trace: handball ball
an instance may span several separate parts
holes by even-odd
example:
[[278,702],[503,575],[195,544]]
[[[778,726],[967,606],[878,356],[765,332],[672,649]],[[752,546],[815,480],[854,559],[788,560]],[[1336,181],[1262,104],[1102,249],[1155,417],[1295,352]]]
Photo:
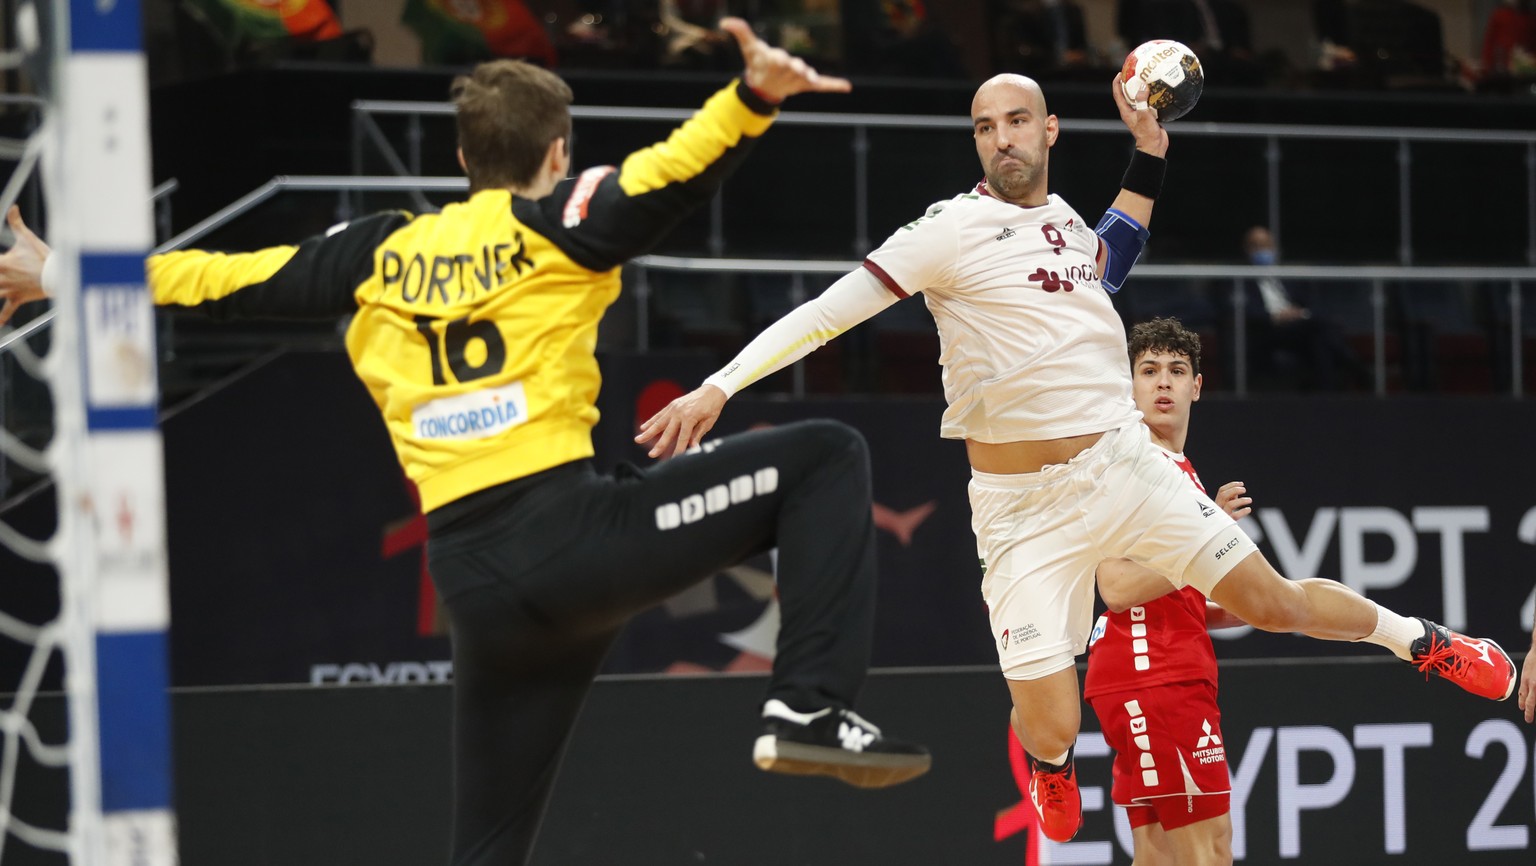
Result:
[[1127,98],[1136,109],[1149,107],[1155,111],[1159,121],[1165,122],[1180,118],[1195,106],[1203,90],[1203,74],[1198,57],[1186,46],[1173,40],[1153,40],[1140,45],[1127,56],[1121,73],[1122,87]]

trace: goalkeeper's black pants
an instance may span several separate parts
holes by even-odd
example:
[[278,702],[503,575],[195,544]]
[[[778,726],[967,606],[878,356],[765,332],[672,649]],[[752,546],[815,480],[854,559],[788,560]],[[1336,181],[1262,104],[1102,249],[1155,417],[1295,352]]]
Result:
[[518,866],[526,862],[570,732],[592,680],[618,631],[631,616],[734,564],[777,546],[781,626],[768,694],[800,710],[851,706],[865,678],[872,636],[875,582],[874,537],[867,446],[858,432],[835,421],[808,421],[714,440],[699,450],[641,470],[627,465],[605,477],[584,460],[473,494],[430,513],[430,568],[451,618],[454,667],[454,866]]

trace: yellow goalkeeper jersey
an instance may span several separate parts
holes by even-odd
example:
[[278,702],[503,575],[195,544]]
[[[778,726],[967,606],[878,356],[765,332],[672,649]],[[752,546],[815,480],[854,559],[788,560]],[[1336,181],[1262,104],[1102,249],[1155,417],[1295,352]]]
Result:
[[590,431],[598,419],[599,368],[594,356],[599,320],[620,293],[620,263],[651,248],[688,212],[709,198],[773,120],[774,110],[738,81],[719,92],[663,142],[630,154],[619,168],[598,167],[562,181],[547,198],[528,200],[502,189],[482,191],[435,214],[380,213],[299,244],[233,255],[188,249],[150,257],[146,273],[156,304],[196,306],[218,318],[317,318],[354,314],[345,338],[352,365],[382,413],[400,462],[419,488],[425,512],[471,493],[594,454]]

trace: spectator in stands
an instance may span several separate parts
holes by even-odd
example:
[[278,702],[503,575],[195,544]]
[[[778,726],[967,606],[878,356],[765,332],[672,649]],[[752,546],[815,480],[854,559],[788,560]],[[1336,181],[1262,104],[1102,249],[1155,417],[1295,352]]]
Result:
[[499,58],[525,59],[548,68],[557,66],[557,54],[543,24],[523,0],[480,0],[472,4],[431,2],[427,0],[406,0],[401,21],[421,38],[423,62],[430,65],[457,65]]
[[1452,82],[1446,72],[1446,60],[1441,22],[1437,12],[1407,0],[1354,0],[1343,7],[1343,16],[1349,48],[1357,62],[1362,79],[1355,82],[1382,87],[1431,87],[1450,86]]
[[1481,63],[1482,75],[1492,78],[1527,77],[1536,76],[1536,13],[1533,13],[1531,0],[1505,0],[1490,13],[1484,34]]
[[997,69],[1023,69],[1036,79],[1055,77],[1051,73],[1090,67],[1091,60],[1082,8],[1073,0],[993,0],[988,18],[992,21],[993,63]]
[[[1371,382],[1369,372],[1350,347],[1337,325],[1316,316],[1293,296],[1278,278],[1265,276],[1246,283],[1245,307],[1250,361],[1257,373],[1274,372],[1289,365],[1297,370],[1299,386],[1305,390],[1335,391],[1349,386],[1366,387]],[[1277,251],[1270,231],[1262,226],[1253,226],[1244,235],[1243,250],[1250,264],[1263,267],[1277,264]]]
[[1324,72],[1331,73],[1352,69],[1359,61],[1349,44],[1349,31],[1345,0],[1314,0],[1312,7],[1313,26],[1318,42],[1318,68]]
[[1117,31],[1129,49],[1151,39],[1171,39],[1184,43],[1196,52],[1208,73],[1227,86],[1257,86],[1263,83],[1263,73],[1254,58],[1249,17],[1246,9],[1234,0],[1118,0],[1118,16]]
[[254,4],[240,0],[190,0],[188,6],[204,17],[210,27],[233,48],[248,41],[287,38],[299,41],[318,41],[341,37],[343,30],[335,13],[325,0],[296,0],[269,10],[253,8]]
[[849,70],[874,75],[962,78],[966,73],[948,35],[934,18],[930,5],[922,0],[845,0],[842,10]]
[[[251,66],[289,59],[367,62],[372,55],[372,35],[366,31],[345,31],[330,3],[325,0],[290,0],[281,4],[261,3],[256,0],[185,0],[175,11],[193,26],[185,36],[192,46],[177,46],[199,56],[191,65],[212,60],[220,68]],[[210,55],[204,40],[215,46]]]
[[724,39],[714,28],[715,22],[726,12],[723,0],[660,0],[658,7],[660,33],[664,39],[659,61],[665,67],[699,69],[713,69],[722,68],[736,61],[729,39]]

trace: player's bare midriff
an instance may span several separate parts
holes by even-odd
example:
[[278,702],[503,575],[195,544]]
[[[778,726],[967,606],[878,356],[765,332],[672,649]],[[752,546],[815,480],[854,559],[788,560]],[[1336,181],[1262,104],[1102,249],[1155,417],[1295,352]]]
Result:
[[993,474],[1020,474],[1037,472],[1049,465],[1065,463],[1097,442],[1105,433],[1099,432],[1057,439],[1021,441],[1002,443],[985,443],[973,440],[966,440],[969,462],[977,471]]

